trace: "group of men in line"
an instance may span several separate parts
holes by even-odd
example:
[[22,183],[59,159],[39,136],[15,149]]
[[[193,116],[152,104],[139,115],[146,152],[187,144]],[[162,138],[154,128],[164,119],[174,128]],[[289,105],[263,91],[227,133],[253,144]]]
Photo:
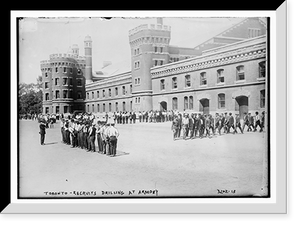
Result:
[[121,124],[136,123],[137,119],[140,122],[150,122],[148,123],[154,122],[152,123],[161,122],[172,121],[175,114],[173,110],[167,111],[165,110],[161,111],[155,110],[152,110],[148,111],[130,111],[132,112],[122,111],[114,112],[113,114],[116,122],[117,124]]
[[[88,119],[72,117],[73,118],[62,118],[60,126],[61,128],[62,141],[73,148],[77,147],[83,149],[84,149],[88,152],[97,152],[101,154],[105,154],[112,157],[116,156],[117,144],[119,133],[115,127],[115,123],[113,119],[104,117],[101,118],[96,121],[93,119]],[[97,139],[98,151],[96,151],[96,147],[95,145]]]
[[231,129],[233,129],[233,134],[238,133],[237,128],[243,135],[246,125],[247,127],[247,131],[257,131],[257,127],[259,127],[261,133],[264,129],[265,117],[265,112],[263,111],[260,116],[258,112],[255,113],[255,116],[251,116],[251,113],[245,113],[242,119],[239,114],[235,114],[235,118],[230,112],[229,114],[225,113],[216,113],[215,118],[210,114],[190,114],[184,113],[183,115],[180,113],[174,117],[171,128],[173,131],[173,140],[179,139],[181,135],[181,131],[183,132],[182,136],[184,140],[188,138],[193,139],[197,137],[201,138],[205,137],[212,138],[213,135],[222,134],[222,130],[223,128],[223,133],[227,134],[231,132]]

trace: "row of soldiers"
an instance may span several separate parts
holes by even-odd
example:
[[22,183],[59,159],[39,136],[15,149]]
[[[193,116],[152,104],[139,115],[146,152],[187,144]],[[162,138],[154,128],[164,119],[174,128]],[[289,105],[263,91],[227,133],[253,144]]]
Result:
[[132,112],[122,111],[114,112],[114,117],[117,124],[128,124],[128,123],[132,124],[136,123],[137,119],[140,122],[147,122],[152,123],[161,122],[172,121],[174,117],[174,113],[175,114],[173,110],[167,111],[163,111],[151,110],[149,111],[130,111]]
[[[77,147],[83,149],[84,149],[88,152],[97,152],[101,154],[105,154],[112,157],[116,156],[117,144],[119,133],[115,126],[115,121],[111,118],[102,117],[96,121],[94,120],[78,118],[73,118],[69,119],[63,118],[61,120],[61,131],[62,139],[63,143],[69,145],[73,148]],[[98,151],[96,151],[96,140],[97,142]]]
[[258,112],[255,113],[255,116],[251,116],[251,114],[244,113],[243,119],[237,113],[235,117],[231,113],[227,114],[228,113],[216,113],[215,118],[210,114],[181,114],[175,115],[173,120],[171,129],[173,130],[173,140],[179,139],[181,135],[181,131],[183,131],[183,139],[187,139],[188,137],[192,139],[196,138],[198,135],[200,139],[204,137],[212,138],[212,136],[217,134],[221,135],[223,128],[223,133],[227,134],[231,132],[231,129],[233,129],[233,134],[238,133],[237,128],[243,135],[246,125],[247,127],[247,131],[257,131],[257,127],[259,127],[261,133],[264,129],[265,115],[264,110],[260,116]]

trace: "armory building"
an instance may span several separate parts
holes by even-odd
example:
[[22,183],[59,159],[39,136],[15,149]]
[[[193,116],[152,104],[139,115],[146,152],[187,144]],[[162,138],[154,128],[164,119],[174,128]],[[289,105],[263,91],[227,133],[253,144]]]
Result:
[[[43,74],[44,92],[43,113],[64,113],[79,110],[90,112],[138,111],[157,110],[177,110],[181,111],[188,110],[206,113],[225,112],[235,112],[239,113],[259,111],[265,110],[266,86],[266,72],[267,39],[266,34],[267,26],[265,18],[246,18],[242,21],[194,48],[179,47],[170,45],[171,33],[171,27],[164,24],[160,17],[155,25],[141,25],[129,31],[129,42],[131,50],[131,65],[125,71],[114,70],[107,74],[100,72],[92,73],[92,39],[88,35],[85,40],[85,56],[79,58],[76,46],[67,54],[50,55],[50,60],[42,61],[41,66]],[[109,70],[113,65],[109,65],[102,70]]]

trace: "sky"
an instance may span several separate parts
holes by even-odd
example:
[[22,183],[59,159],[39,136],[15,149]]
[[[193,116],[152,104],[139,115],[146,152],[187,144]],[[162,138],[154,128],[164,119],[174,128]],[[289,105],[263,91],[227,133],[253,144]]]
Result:
[[[67,53],[70,46],[76,43],[79,47],[79,55],[84,55],[84,40],[85,36],[90,35],[92,39],[92,57],[93,71],[101,70],[104,61],[111,61],[113,64],[122,62],[130,66],[130,48],[128,35],[130,30],[142,24],[156,24],[157,19],[146,17],[144,18],[114,17],[110,19],[82,17],[42,18],[33,18],[27,17],[19,20],[19,55],[19,83],[35,83],[38,76],[42,74],[40,68],[40,61],[49,59],[49,54],[60,53]],[[163,24],[171,27],[171,38],[170,45],[185,47],[194,47],[209,39],[242,20],[244,18],[237,18],[231,17],[223,18],[195,17],[191,18],[185,17],[167,17],[163,19]]]

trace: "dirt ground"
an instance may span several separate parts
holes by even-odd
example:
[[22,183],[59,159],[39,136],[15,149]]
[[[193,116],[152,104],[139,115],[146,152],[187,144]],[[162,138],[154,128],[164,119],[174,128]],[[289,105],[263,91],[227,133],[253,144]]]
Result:
[[261,193],[263,169],[263,155],[265,151],[266,133],[252,132],[247,132],[243,134],[230,134],[209,138],[173,141],[170,122],[160,123],[140,123],[116,126],[120,133],[116,157],[111,157],[97,153],[91,153],[79,148],[73,148],[61,142],[60,126],[57,122],[54,128],[47,129],[45,141],[46,145],[42,146],[39,142],[39,129],[37,121],[21,120],[19,124],[19,192],[21,197],[67,198],[72,197],[96,198],[111,197],[181,197],[250,196]]

